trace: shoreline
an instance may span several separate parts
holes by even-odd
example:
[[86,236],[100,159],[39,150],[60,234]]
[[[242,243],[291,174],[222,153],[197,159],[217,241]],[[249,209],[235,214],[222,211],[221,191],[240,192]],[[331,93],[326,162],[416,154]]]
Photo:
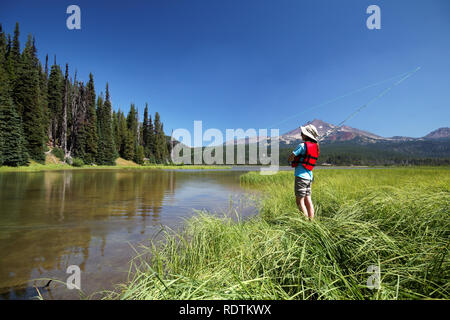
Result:
[[32,172],[55,171],[83,170],[120,170],[122,169],[131,170],[197,170],[222,169],[227,170],[231,169],[231,166],[219,166],[197,165],[145,165],[125,166],[121,165],[111,166],[93,166],[87,165],[79,167],[75,167],[67,164],[48,164],[44,165],[40,164],[32,164],[29,166],[22,166],[16,167],[0,166],[0,173],[5,172]]
[[[113,166],[99,165],[100,166],[85,165],[80,167],[76,167],[66,164],[43,164],[33,163],[28,166],[11,167],[7,166],[0,166],[0,173],[5,172],[32,172],[55,171],[84,170],[167,170],[210,170],[219,171],[223,170],[242,171],[257,171],[268,166],[248,165],[164,165],[160,164],[150,165],[117,165]],[[354,165],[332,166],[322,166],[318,165],[315,170],[350,169],[384,169],[407,168],[423,168],[428,166],[377,166],[358,166]],[[280,166],[278,171],[289,171],[294,169],[289,166]],[[448,166],[429,166],[431,168],[439,167],[440,168],[448,168]]]

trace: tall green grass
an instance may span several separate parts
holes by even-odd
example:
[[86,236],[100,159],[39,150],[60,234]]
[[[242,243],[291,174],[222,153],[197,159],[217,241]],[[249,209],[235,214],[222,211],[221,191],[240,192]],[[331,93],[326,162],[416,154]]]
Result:
[[[448,168],[345,170],[317,170],[313,187],[313,201],[316,207],[316,219],[310,222],[300,214],[295,204],[292,173],[283,172],[270,176],[262,176],[254,172],[241,176],[241,183],[261,190],[260,214],[250,219],[237,221],[228,217],[220,218],[202,212],[188,220],[182,233],[166,232],[162,243],[144,248],[131,264],[129,282],[118,286],[116,290],[107,294],[105,298],[124,299],[404,299],[449,298],[450,269],[448,254],[449,239],[450,177]],[[367,279],[374,274],[366,272],[372,264],[380,269],[380,289],[369,289]]]

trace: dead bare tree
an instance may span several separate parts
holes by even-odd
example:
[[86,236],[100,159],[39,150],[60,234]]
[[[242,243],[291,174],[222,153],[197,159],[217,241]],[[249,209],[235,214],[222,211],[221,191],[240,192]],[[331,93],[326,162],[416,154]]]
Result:
[[85,151],[85,130],[87,113],[87,109],[89,101],[88,91],[84,85],[83,82],[79,82],[75,79],[72,92],[72,102],[71,106],[72,116],[70,141],[68,151],[68,157],[76,156]]
[[75,115],[77,108],[78,93],[78,89],[77,72],[75,71],[74,79],[71,94],[71,115],[72,119],[71,124],[71,133],[69,142],[68,146],[67,157],[71,158],[72,153],[74,144],[76,139],[75,134],[76,134],[74,128],[76,126],[75,121]]

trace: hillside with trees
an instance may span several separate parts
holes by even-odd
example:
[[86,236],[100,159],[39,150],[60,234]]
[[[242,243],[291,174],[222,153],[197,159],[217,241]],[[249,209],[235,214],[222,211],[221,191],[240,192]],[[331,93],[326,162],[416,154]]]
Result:
[[113,111],[108,83],[106,84],[105,93],[96,94],[93,74],[89,73],[89,81],[85,83],[79,79],[76,71],[72,79],[69,74],[69,64],[64,65],[64,71],[54,58],[49,71],[48,54],[43,64],[38,58],[35,38],[29,34],[23,51],[19,41],[20,29],[16,22],[13,36],[6,34],[0,25],[0,165],[13,166],[27,165],[30,159],[40,163],[44,162],[46,153],[51,149],[62,161],[101,165],[114,165],[116,158],[121,157],[143,165],[145,159],[152,163],[165,163],[169,161],[170,145],[165,134],[159,113],[155,111],[154,122],[146,104],[142,123],[140,122],[136,106],[132,103],[126,115],[122,110]]
[[[443,139],[408,141],[382,141],[370,144],[364,144],[358,143],[357,139],[348,141],[320,143],[320,149],[319,164],[344,165],[450,165],[450,139]],[[287,164],[286,160],[297,144],[288,145],[280,144],[280,164]]]

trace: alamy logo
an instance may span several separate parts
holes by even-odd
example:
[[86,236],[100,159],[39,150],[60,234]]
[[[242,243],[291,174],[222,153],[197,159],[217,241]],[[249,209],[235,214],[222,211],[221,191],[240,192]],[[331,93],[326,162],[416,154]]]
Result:
[[381,29],[381,10],[379,6],[375,5],[371,5],[367,8],[366,13],[368,14],[372,14],[367,18],[366,23],[366,25],[369,30],[377,29]]
[[[226,129],[225,135],[218,129],[214,128],[210,128],[203,132],[202,121],[194,121],[193,141],[190,130],[179,128],[173,131],[171,140],[174,145],[171,154],[171,161],[177,164],[191,164],[193,159],[193,164],[221,165],[225,163],[229,165],[240,164],[247,164],[254,165],[259,164],[267,166],[260,169],[261,174],[272,174],[278,171],[279,167],[279,129],[270,129],[270,136],[267,129],[261,129],[257,130],[252,128],[246,130],[240,129]],[[203,147],[205,141],[208,145]]]
[[379,266],[375,265],[370,265],[367,270],[367,272],[373,274],[369,276],[367,280],[367,287],[370,289],[380,289],[380,270]]
[[81,271],[78,265],[69,265],[66,271],[67,274],[72,274],[67,278],[66,283],[66,285],[69,290],[76,289],[81,290]]
[[70,30],[76,29],[80,30],[81,28],[81,11],[79,6],[75,5],[71,5],[67,7],[66,13],[71,15],[67,18],[66,23],[67,28]]

